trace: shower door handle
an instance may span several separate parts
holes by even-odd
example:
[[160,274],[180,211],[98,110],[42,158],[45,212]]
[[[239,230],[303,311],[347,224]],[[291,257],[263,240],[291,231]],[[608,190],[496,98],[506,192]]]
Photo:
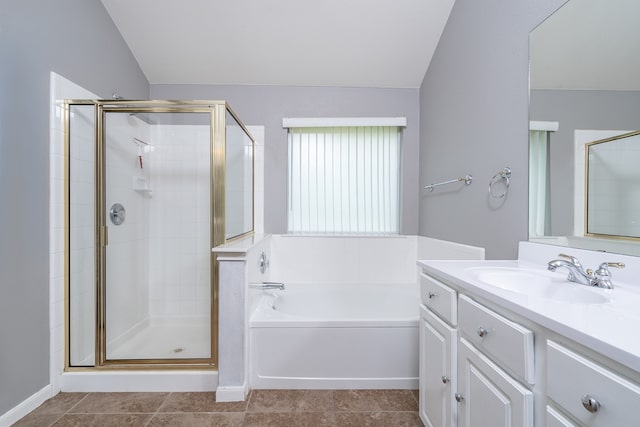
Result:
[[108,244],[108,227],[106,226],[102,226],[100,229],[100,242],[101,246],[107,246]]

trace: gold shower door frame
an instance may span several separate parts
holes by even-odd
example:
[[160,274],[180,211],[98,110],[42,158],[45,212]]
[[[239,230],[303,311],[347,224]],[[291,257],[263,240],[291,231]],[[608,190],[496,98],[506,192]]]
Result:
[[[225,239],[225,187],[226,165],[225,160],[226,114],[227,110],[254,142],[244,125],[225,101],[156,101],[94,100],[66,100],[65,105],[64,127],[65,135],[65,281],[65,371],[82,371],[100,369],[217,369],[218,356],[218,263],[215,255],[210,253],[211,289],[210,326],[211,336],[210,358],[176,359],[127,359],[109,360],[106,356],[106,250],[108,243],[108,233],[106,207],[105,170],[105,136],[104,119],[106,113],[208,113],[210,117],[210,238],[211,248],[253,234],[253,229],[242,235],[229,240]],[[70,251],[69,231],[70,227],[69,201],[70,161],[69,153],[70,141],[70,109],[71,105],[94,105],[95,119],[96,165],[94,210],[95,214],[95,273],[96,319],[95,366],[70,366]]]

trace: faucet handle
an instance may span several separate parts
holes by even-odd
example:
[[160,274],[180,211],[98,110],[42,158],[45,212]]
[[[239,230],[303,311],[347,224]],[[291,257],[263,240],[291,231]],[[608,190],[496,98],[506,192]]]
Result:
[[569,255],[561,253],[558,256],[562,258],[564,258],[570,260],[573,265],[581,269],[582,265],[580,262],[576,257]]
[[626,267],[624,263],[614,262],[603,262],[595,272],[596,286],[602,287],[608,289],[613,289],[613,285],[611,281],[612,276],[610,271],[609,271],[608,267],[622,268]]
[[625,266],[625,264],[620,262],[604,262],[606,263],[602,263],[599,268],[610,267],[620,268],[624,268]]

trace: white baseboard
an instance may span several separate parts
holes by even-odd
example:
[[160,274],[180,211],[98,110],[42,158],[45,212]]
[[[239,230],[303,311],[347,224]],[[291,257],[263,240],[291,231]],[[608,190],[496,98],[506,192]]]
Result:
[[252,389],[286,389],[290,390],[305,389],[328,390],[359,389],[392,389],[413,390],[419,388],[419,380],[417,377],[413,378],[323,378],[301,377],[284,377],[262,376],[254,376],[251,380]]
[[228,386],[218,387],[216,390],[216,402],[231,402],[242,401],[246,400],[249,390],[246,384],[242,386]]
[[94,372],[88,371],[86,372],[64,372],[61,378],[61,391],[66,392],[182,392],[215,391],[218,384],[218,371],[141,371],[119,372],[112,371]]
[[52,385],[48,385],[43,388],[4,414],[0,416],[0,427],[8,427],[10,426],[25,416],[38,407],[48,399],[52,397]]

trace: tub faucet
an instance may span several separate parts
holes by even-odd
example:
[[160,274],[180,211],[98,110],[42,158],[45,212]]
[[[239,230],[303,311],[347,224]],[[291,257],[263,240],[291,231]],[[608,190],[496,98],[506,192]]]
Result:
[[279,290],[283,290],[285,289],[285,285],[284,283],[276,282],[264,282],[262,283],[254,283],[249,285],[251,288],[263,290],[272,290],[274,289]]
[[602,263],[594,273],[591,269],[584,270],[583,266],[576,257],[564,254],[558,254],[562,259],[553,260],[548,263],[548,270],[553,271],[560,267],[568,268],[569,272],[567,279],[569,281],[589,286],[594,286],[609,289],[613,289],[613,285],[611,281],[611,273],[607,267],[625,268],[623,263],[609,262]]

